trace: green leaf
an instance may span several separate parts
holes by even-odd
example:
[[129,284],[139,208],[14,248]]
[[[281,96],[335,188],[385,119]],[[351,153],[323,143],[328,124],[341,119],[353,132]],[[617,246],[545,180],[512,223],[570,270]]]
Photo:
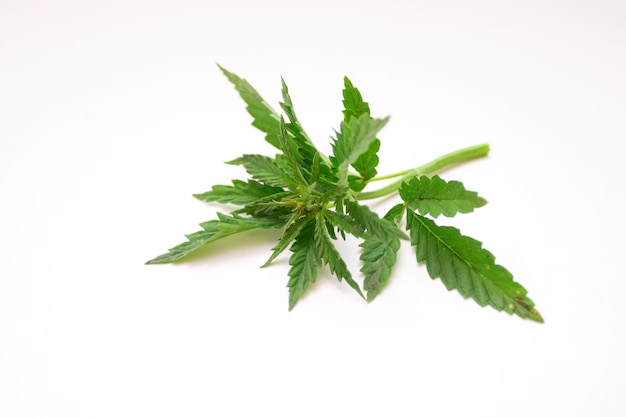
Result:
[[228,164],[237,165],[242,165],[253,178],[268,186],[288,188],[296,186],[297,184],[289,174],[285,172],[281,166],[276,163],[275,159],[263,155],[247,154],[228,162]]
[[354,164],[361,155],[367,151],[376,139],[376,135],[388,122],[389,118],[379,119],[370,118],[368,114],[364,114],[359,117],[352,117],[349,122],[342,122],[340,132],[337,132],[336,137],[332,145],[333,151],[333,157],[331,157],[331,161],[337,172],[338,182],[338,186],[348,187],[348,169],[350,165]]
[[328,221],[333,226],[337,227],[341,232],[345,232],[351,234],[356,237],[366,239],[377,239],[373,234],[369,234],[366,230],[365,227],[346,214],[335,211],[327,210],[326,213],[326,217]]
[[272,254],[262,267],[269,266],[277,256],[283,252],[296,238],[301,232],[310,222],[314,216],[312,214],[304,216],[294,214],[287,224],[277,244],[272,249]]
[[321,156],[319,152],[314,154],[311,165],[310,174],[310,182],[312,183],[316,183],[320,181],[321,177]]
[[206,232],[197,232],[193,235],[187,235],[189,241],[180,244],[174,247],[169,249],[167,253],[161,255],[146,262],[146,264],[162,264],[174,262],[190,254],[210,241],[214,234]]
[[[285,152],[285,141],[290,143],[289,148],[299,149],[300,159],[299,164],[303,167],[310,166],[317,151],[315,147],[304,131],[293,110],[293,105],[284,80],[282,80],[283,92],[283,101],[281,107],[287,115],[289,123],[281,127],[281,117],[260,95],[246,80],[218,65],[222,71],[233,85],[247,105],[246,109],[253,118],[253,126],[266,133],[266,141],[275,147]],[[329,181],[334,182],[334,176],[328,166],[321,166],[321,183],[328,185]]]
[[354,201],[347,201],[345,204],[347,214],[365,229],[368,233],[371,240],[386,241],[393,238],[403,239],[407,239],[407,235],[392,222],[379,218],[378,215],[366,206],[360,205]]
[[467,213],[486,204],[486,200],[478,196],[476,192],[466,190],[461,182],[455,181],[447,182],[436,175],[431,178],[423,176],[413,178],[409,181],[402,184],[399,191],[401,197],[411,209],[419,211],[423,215],[428,214],[434,217],[438,217],[441,213],[448,217],[452,217],[459,213]]
[[247,105],[246,109],[253,118],[252,125],[266,134],[265,140],[276,148],[280,148],[279,143],[280,116],[260,95],[246,80],[227,70],[218,64],[219,68],[233,85]]
[[336,249],[331,240],[327,229],[326,218],[322,210],[317,216],[315,225],[314,238],[321,258],[329,267],[331,273],[337,277],[340,282],[344,279],[363,299],[364,297],[358,284],[353,280],[352,276],[340,254]]
[[279,104],[287,116],[289,121],[286,125],[287,129],[293,136],[299,140],[304,143],[312,144],[310,139],[304,130],[301,124],[296,116],[292,100],[289,94],[288,88],[283,78],[281,78],[282,89],[281,90],[283,101]]
[[407,214],[407,228],[410,232],[411,243],[415,246],[417,261],[426,264],[429,275],[433,278],[440,278],[448,290],[455,289],[465,297],[470,297],[482,306],[489,305],[499,311],[503,310],[510,314],[543,323],[543,318],[534,307],[534,303],[528,298],[525,288],[513,280],[512,274],[502,266],[495,264],[495,257],[488,251],[482,248],[482,243],[469,237],[461,235],[457,228],[437,225],[431,220],[409,210]]
[[221,213],[217,213],[218,219],[205,222],[201,224],[202,230],[186,236],[189,241],[178,245],[168,250],[168,252],[146,262],[148,264],[161,264],[175,262],[208,243],[239,233],[259,228],[276,228],[284,226],[284,221],[277,219],[257,219],[245,218],[237,216],[229,216]]
[[[397,253],[401,245],[400,239],[392,238],[386,241],[366,240],[360,244],[362,251],[360,259],[363,263],[361,271],[364,275],[364,282],[363,287],[367,294],[367,300],[372,301],[386,286],[391,276],[392,270],[396,262],[397,257]],[[383,219],[397,226],[396,222],[401,218],[405,207],[401,204],[398,204],[389,210]]]
[[285,172],[293,178],[296,184],[306,187],[309,183],[303,173],[303,168],[305,168],[305,163],[300,152],[300,149],[297,142],[291,139],[286,129],[284,118],[281,115],[280,122],[279,142],[280,148],[283,154],[281,159],[281,155],[277,156],[277,161]]
[[244,206],[268,197],[276,195],[284,191],[282,188],[265,185],[253,180],[245,182],[240,180],[232,180],[233,185],[214,185],[211,190],[206,192],[192,195],[198,199],[207,202],[216,202],[228,204],[242,205]]
[[290,249],[292,254],[289,260],[291,267],[288,274],[290,278],[287,285],[289,289],[289,310],[292,310],[298,301],[315,281],[317,277],[318,270],[322,264],[314,239],[315,220],[310,220],[304,228],[300,232]]
[[[283,219],[277,218],[263,218],[243,217],[237,214],[226,215],[218,212],[217,215],[219,223],[217,225],[217,229],[219,233],[225,235],[238,233],[249,230],[260,228],[280,228],[284,226],[285,222]],[[199,224],[205,230],[211,230],[214,224],[214,221]]]
[[284,191],[261,198],[247,204],[242,208],[234,212],[238,214],[246,214],[254,218],[281,219],[287,219],[290,217],[292,209],[286,202],[294,199],[294,193],[290,191]]
[[342,92],[343,98],[343,104],[344,108],[343,112],[344,116],[344,121],[347,122],[353,117],[359,117],[364,114],[370,115],[369,104],[364,101],[360,92],[351,82],[348,77],[344,77],[344,88]]
[[363,287],[367,294],[367,300],[371,301],[383,290],[390,278],[393,266],[395,265],[397,257],[397,253],[401,245],[399,239],[392,238],[387,241],[365,241],[360,244],[362,251],[360,259],[363,263],[361,271],[364,275],[364,282]]
[[285,137],[289,139],[293,148],[297,149],[299,157],[298,163],[303,177],[307,184],[318,183],[323,187],[323,191],[334,187],[336,179],[328,163],[328,158],[320,153],[306,133],[303,128],[295,113],[292,100],[289,94],[288,87],[282,78],[282,93],[283,101],[279,104],[287,116],[288,122],[284,124],[286,132]]
[[360,176],[349,177],[349,182],[350,188],[356,191],[361,191],[366,186],[368,182],[376,176],[377,172],[376,168],[379,162],[379,159],[377,153],[380,147],[380,139],[375,139],[364,153],[359,156],[352,166],[360,175]]
[[[379,160],[377,153],[380,147],[380,140],[376,138],[369,146],[366,152],[359,156],[352,166],[359,174],[359,176],[349,176],[349,182],[350,188],[356,191],[360,191],[365,187],[369,180],[375,177],[377,173],[376,168],[378,166]],[[370,111],[369,104],[363,100],[360,92],[351,82],[346,76],[344,79],[343,100],[344,110],[343,109],[344,118],[344,122],[349,123],[351,118],[358,118],[364,115],[370,115]]]
[[403,204],[397,204],[391,208],[385,215],[383,218],[386,220],[393,222],[395,225],[399,227],[400,223],[401,223],[405,208]]

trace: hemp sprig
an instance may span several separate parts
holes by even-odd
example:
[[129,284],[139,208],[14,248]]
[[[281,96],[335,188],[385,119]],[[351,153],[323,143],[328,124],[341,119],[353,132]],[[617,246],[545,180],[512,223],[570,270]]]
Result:
[[[217,212],[217,218],[200,224],[201,230],[186,236],[188,240],[146,263],[160,264],[178,261],[199,248],[226,237],[255,229],[281,229],[281,235],[264,266],[268,266],[288,248],[290,252],[288,273],[289,305],[290,311],[316,280],[320,269],[326,265],[338,281],[344,281],[368,302],[374,300],[390,279],[402,240],[407,241],[415,248],[417,262],[424,265],[431,278],[439,278],[448,290],[456,290],[464,297],[471,298],[479,304],[538,322],[544,322],[523,286],[514,281],[511,272],[495,263],[495,257],[477,240],[463,235],[454,227],[437,225],[434,219],[441,215],[452,217],[459,213],[469,213],[487,203],[475,192],[467,190],[461,182],[445,180],[433,173],[445,167],[488,155],[489,145],[483,144],[454,151],[416,168],[384,176],[377,176],[379,133],[390,118],[372,118],[369,105],[348,78],[344,78],[343,101],[343,119],[332,141],[332,156],[321,154],[298,121],[286,83],[282,80],[282,115],[273,109],[247,81],[219,66],[246,104],[254,126],[265,134],[265,140],[278,151],[274,156],[247,154],[227,163],[242,166],[251,177],[246,181],[236,179],[230,184],[213,186],[210,191],[193,195],[200,200],[236,206],[228,214]],[[361,240],[362,287],[354,278],[333,242],[350,234]],[[396,192],[402,200],[381,217],[362,201],[383,197]],[[399,178],[394,182],[374,191],[363,191],[368,184],[379,180]]]

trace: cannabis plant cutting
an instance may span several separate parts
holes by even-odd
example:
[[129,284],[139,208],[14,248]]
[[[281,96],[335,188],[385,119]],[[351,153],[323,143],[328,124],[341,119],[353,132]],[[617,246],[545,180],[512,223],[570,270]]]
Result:
[[[269,265],[286,250],[290,251],[288,276],[289,306],[290,311],[316,280],[320,269],[326,265],[338,281],[344,281],[360,296],[371,302],[384,289],[391,276],[402,240],[408,241],[415,249],[417,263],[425,264],[429,277],[440,279],[448,290],[456,290],[463,296],[485,306],[539,322],[543,321],[523,286],[516,282],[509,271],[496,263],[493,256],[479,241],[464,235],[454,227],[438,225],[435,220],[440,215],[451,217],[459,213],[469,213],[487,202],[475,192],[466,189],[461,182],[444,180],[434,173],[448,166],[486,155],[490,148],[485,144],[457,150],[418,167],[391,175],[377,176],[379,133],[389,120],[370,116],[370,107],[348,78],[344,79],[342,120],[332,139],[332,156],[320,153],[297,119],[286,83],[282,81],[282,115],[271,107],[247,81],[220,67],[246,104],[254,126],[265,134],[265,140],[276,149],[274,155],[245,154],[227,163],[242,166],[251,178],[244,180],[233,179],[231,184],[213,186],[209,191],[194,196],[200,200],[228,205],[231,210],[227,213],[218,212],[216,218],[201,224],[201,230],[186,236],[187,240],[147,263],[156,264],[176,262],[201,247],[227,237],[255,229],[280,229],[280,235],[264,266]],[[345,237],[347,233],[359,239],[362,282],[360,286],[333,242]],[[379,215],[363,202],[382,197],[397,193],[399,202],[383,215]],[[367,186],[379,179],[397,180],[379,189],[365,190]]]

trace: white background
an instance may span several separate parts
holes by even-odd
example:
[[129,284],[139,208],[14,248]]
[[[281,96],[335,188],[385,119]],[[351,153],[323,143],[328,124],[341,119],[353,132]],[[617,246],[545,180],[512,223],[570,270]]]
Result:
[[[0,416],[359,416],[626,416],[626,317],[624,160],[626,133],[626,3],[619,1],[386,1],[382,2],[206,1],[1,1],[0,6]],[[492,150],[490,157],[443,172],[444,178],[461,180],[490,202],[475,213],[444,220],[483,242],[526,288],[547,322],[541,325],[476,305],[427,277],[408,244],[401,250],[398,267],[386,291],[370,305],[325,272],[291,313],[287,313],[287,253],[270,268],[260,269],[278,235],[253,232],[208,249],[188,263],[148,267],[142,263],[180,242],[220,208],[194,200],[190,195],[246,175],[240,168],[222,164],[245,152],[274,153],[251,124],[242,102],[216,66],[217,62],[247,79],[277,108],[281,75],[287,80],[300,120],[324,152],[341,118],[341,81],[345,74],[359,87],[376,117],[393,116],[381,135],[381,174],[412,167],[457,148],[488,142]],[[340,246],[355,274],[359,267],[355,240]]]

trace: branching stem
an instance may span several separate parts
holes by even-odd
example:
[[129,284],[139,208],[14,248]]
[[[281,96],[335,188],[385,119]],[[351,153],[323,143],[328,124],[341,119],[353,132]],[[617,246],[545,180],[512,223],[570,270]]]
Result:
[[422,175],[429,175],[444,168],[481,157],[485,157],[489,152],[489,144],[481,144],[457,150],[441,156],[419,167],[406,170],[393,174],[374,178],[370,181],[375,181],[401,177],[401,178],[394,182],[377,190],[356,193],[354,197],[358,200],[365,200],[379,198],[388,195],[397,191],[402,183],[414,177]]

